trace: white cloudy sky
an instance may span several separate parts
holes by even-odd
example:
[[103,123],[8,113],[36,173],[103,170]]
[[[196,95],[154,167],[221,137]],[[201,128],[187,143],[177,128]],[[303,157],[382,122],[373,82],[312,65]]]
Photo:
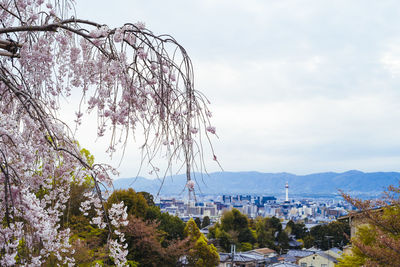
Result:
[[[130,0],[80,0],[76,6],[78,17],[91,19],[112,26],[120,26],[127,22],[143,21],[154,33],[170,33],[186,48],[194,63],[196,87],[209,97],[219,138],[215,140],[214,147],[224,169],[230,171],[290,172],[300,174],[324,171],[343,171],[354,169],[365,171],[400,171],[400,1],[351,1],[227,0],[175,0],[171,1],[151,0],[144,1]],[[138,156],[137,145],[132,142],[120,168],[122,177],[136,176]],[[94,144],[84,127],[80,132],[80,140],[102,161],[109,161],[103,155],[105,148],[100,143]],[[211,160],[207,166],[209,171],[219,171],[218,167]]]

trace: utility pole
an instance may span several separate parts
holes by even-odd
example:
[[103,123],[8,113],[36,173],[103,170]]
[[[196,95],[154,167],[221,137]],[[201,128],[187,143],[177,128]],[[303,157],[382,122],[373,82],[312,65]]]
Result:
[[234,266],[234,258],[236,247],[236,245],[235,244],[231,244],[231,255],[232,263],[232,267]]

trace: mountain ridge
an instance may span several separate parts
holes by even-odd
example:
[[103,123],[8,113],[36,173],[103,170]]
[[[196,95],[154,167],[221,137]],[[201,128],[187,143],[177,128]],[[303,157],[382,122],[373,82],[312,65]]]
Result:
[[[400,180],[400,172],[364,172],[356,170],[350,170],[342,173],[333,172],[311,173],[313,174],[299,175],[285,172],[275,173],[268,173],[253,171],[227,172],[214,172],[209,174],[193,173],[192,175],[196,181],[195,189],[197,193],[208,194],[274,194],[276,195],[283,194],[286,181],[289,183],[289,192],[292,194],[338,194],[339,189],[352,194],[378,194],[390,185],[398,185]],[[124,189],[131,187],[138,191],[145,191],[153,194],[157,194],[159,190],[161,195],[175,195],[180,194],[184,191],[186,182],[186,175],[180,174],[166,177],[163,186],[160,188],[162,182],[159,178],[154,180],[143,177],[127,178],[122,178],[114,180],[113,184],[115,189]]]

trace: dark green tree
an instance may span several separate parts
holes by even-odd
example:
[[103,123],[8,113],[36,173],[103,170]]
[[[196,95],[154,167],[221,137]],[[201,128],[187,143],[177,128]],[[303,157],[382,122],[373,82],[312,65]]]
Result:
[[145,220],[153,221],[158,220],[161,216],[161,212],[159,207],[157,206],[148,206],[145,216]]
[[247,227],[240,230],[239,229],[238,240],[241,243],[249,243],[254,244],[256,242],[256,238],[255,236],[249,227]]
[[155,206],[154,199],[153,195],[147,192],[143,191],[137,193],[140,194],[146,199],[148,206]]
[[282,230],[282,225],[278,217],[272,216],[274,217],[269,218],[265,218],[266,222],[266,227],[268,228],[272,228],[279,232]]
[[232,211],[226,211],[221,218],[221,223],[217,223],[213,226],[209,228],[209,237],[217,239],[220,246],[224,251],[230,251],[230,245],[234,243],[239,251],[242,248],[248,250],[250,243],[251,247],[257,242],[256,237],[256,232],[249,227],[249,221],[246,215],[242,214],[239,210],[235,209],[230,210]]
[[110,207],[114,203],[120,203],[122,200],[127,208],[127,213],[131,215],[133,215],[137,217],[145,218],[147,208],[149,207],[145,198],[142,194],[138,193],[137,193],[131,188],[127,189],[115,190],[110,196],[107,200],[107,206]]
[[342,246],[346,245],[349,242],[348,237],[350,234],[350,229],[349,224],[344,222],[335,221],[328,224],[318,225],[310,229],[310,234],[315,241],[315,245],[319,248],[326,250],[333,247]]
[[194,220],[196,224],[198,227],[199,228],[201,228],[201,223],[202,223],[200,219],[201,218],[196,217]]
[[304,223],[302,222],[296,222],[296,223],[291,220],[287,223],[286,228],[289,229],[288,234],[291,234],[296,236],[296,239],[303,239],[307,233],[308,231]]
[[159,226],[158,228],[166,233],[166,239],[169,240],[182,239],[184,238],[184,234],[185,224],[179,217],[171,215],[168,213],[161,213],[159,220]]
[[255,223],[255,227],[256,239],[259,247],[267,247],[273,249],[277,251],[281,251],[282,249],[286,249],[289,247],[288,242],[289,241],[288,234],[282,230],[282,225],[279,219],[275,217],[268,218],[257,217]]
[[216,228],[215,235],[215,237],[219,242],[220,247],[226,252],[229,252],[230,250],[231,244],[233,244],[235,243],[231,236],[232,235],[230,235],[222,229],[220,228]]
[[288,234],[284,231],[279,231],[276,239],[279,245],[279,248],[285,250],[289,248],[289,239]]
[[314,246],[315,241],[314,237],[311,236],[311,234],[306,234],[308,235],[305,235],[303,239],[305,249],[306,248],[310,248]]
[[258,246],[262,248],[263,247],[275,248],[274,242],[275,238],[274,235],[276,230],[273,228],[268,228],[266,225],[266,219],[265,219],[261,217],[257,217],[255,221],[255,227],[257,239]]
[[201,228],[204,228],[208,226],[209,224],[210,226],[210,220],[209,216],[204,216],[203,219],[202,223]]
[[222,217],[221,220],[221,227],[227,232],[231,231],[232,230],[238,232],[243,229],[248,228],[248,218],[238,210],[234,208],[230,211],[225,212]]

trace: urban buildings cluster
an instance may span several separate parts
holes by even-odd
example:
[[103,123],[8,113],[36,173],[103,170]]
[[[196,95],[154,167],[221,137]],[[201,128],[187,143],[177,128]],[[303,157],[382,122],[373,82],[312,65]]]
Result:
[[[347,214],[353,207],[342,199],[324,198],[307,198],[301,197],[293,198],[289,198],[289,186],[286,182],[285,189],[285,194],[279,197],[271,195],[211,195],[199,197],[194,200],[189,198],[184,200],[173,197],[161,198],[157,203],[160,207],[162,212],[167,212],[177,216],[186,221],[194,217],[202,218],[208,216],[214,222],[219,221],[225,210],[237,209],[242,213],[253,219],[259,216],[264,217],[276,217],[281,219],[282,225],[285,228],[288,221],[302,221],[308,229],[317,225],[334,221],[339,217]],[[235,252],[234,249],[229,253],[219,252],[220,262],[219,267],[246,266],[271,266],[275,267],[288,266],[293,266],[307,267],[311,266],[332,267],[336,265],[343,251],[337,248],[331,248],[325,251],[317,248],[299,249],[301,243],[297,242],[292,235],[290,235],[289,250],[277,252],[269,248],[260,248],[244,252]],[[208,233],[208,229],[205,228],[201,230],[204,234]],[[296,245],[291,245],[292,240]]]
[[184,200],[171,197],[169,198],[161,198],[157,203],[160,207],[162,212],[168,212],[181,218],[186,221],[188,218],[209,216],[212,220],[217,220],[223,214],[224,210],[228,210],[235,208],[250,218],[255,218],[259,216],[266,217],[270,217],[274,216],[284,220],[303,221],[307,224],[317,224],[331,221],[346,214],[352,207],[343,200],[323,198],[309,198],[289,199],[289,187],[286,182],[285,189],[285,198],[281,199],[270,195],[266,196],[254,195],[230,195],[204,196],[195,200],[188,199]]

